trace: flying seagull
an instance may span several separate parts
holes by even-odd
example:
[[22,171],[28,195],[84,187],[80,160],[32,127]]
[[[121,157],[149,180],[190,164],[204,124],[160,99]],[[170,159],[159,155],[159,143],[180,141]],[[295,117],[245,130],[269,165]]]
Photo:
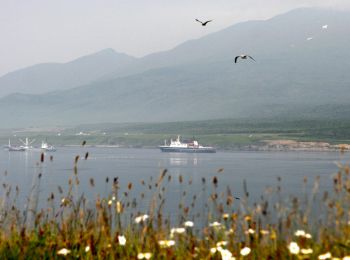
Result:
[[206,26],[208,23],[212,21],[213,20],[208,20],[204,22],[201,21],[197,19],[194,19],[198,22],[201,23],[202,26]]
[[323,24],[322,29],[327,29],[328,28],[328,24],[324,25]]
[[255,59],[249,55],[243,54],[242,55],[236,56],[235,59],[235,63],[237,63],[238,58],[245,59],[249,58],[253,60],[254,62],[255,60]]

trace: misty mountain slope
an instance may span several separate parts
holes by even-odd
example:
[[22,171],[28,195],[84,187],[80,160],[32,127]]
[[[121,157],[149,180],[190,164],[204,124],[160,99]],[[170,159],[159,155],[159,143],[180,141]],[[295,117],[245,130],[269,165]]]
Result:
[[[324,112],[313,108],[331,104],[334,106],[346,104],[350,97],[348,90],[349,81],[329,87],[336,76],[325,73],[320,75],[314,71],[314,67],[295,68],[294,77],[280,63],[267,67],[257,63],[242,63],[237,66],[230,61],[208,65],[201,65],[158,69],[139,74],[102,83],[97,83],[69,90],[41,95],[13,95],[4,99],[0,103],[0,110],[5,111],[4,107],[11,108],[12,113],[8,121],[15,115],[20,124],[40,124],[47,122],[58,124],[70,124],[96,122],[131,122],[191,120],[225,118],[270,117],[279,116],[285,114],[296,117],[301,116],[308,111],[317,116],[323,116]],[[310,76],[306,78],[298,76],[305,74]],[[342,74],[347,71],[340,72],[337,68],[336,73]],[[0,112],[2,119],[7,117]],[[254,77],[248,76],[254,73]]]
[[[134,63],[111,73],[105,75],[102,79],[107,80],[122,76],[129,75],[155,68],[175,66],[191,63],[202,63],[213,62],[229,58],[233,60],[235,56],[244,53],[248,53],[259,58],[264,58],[269,57],[273,53],[276,58],[277,54],[282,55],[289,52],[291,48],[297,47],[306,44],[306,39],[311,36],[315,41],[320,37],[328,37],[335,40],[326,43],[334,47],[338,46],[338,41],[343,41],[348,44],[350,37],[347,33],[347,27],[350,23],[350,17],[349,12],[343,12],[319,9],[304,8],[306,9],[297,9],[265,21],[250,21],[236,24],[218,32],[210,34],[199,39],[191,40],[177,46],[172,50],[151,54],[139,59]],[[322,30],[322,26],[326,24],[330,25],[328,30]],[[325,36],[326,32],[329,36]],[[332,37],[340,37],[339,39]]]
[[[0,115],[10,126],[68,124],[111,122],[149,122],[199,120],[226,118],[277,118],[281,117],[296,118],[334,118],[349,119],[350,77],[348,70],[350,63],[350,35],[345,32],[350,25],[350,17],[341,12],[300,9],[274,18],[267,21],[244,23],[210,35],[195,41],[188,42],[176,49],[154,55],[154,64],[158,64],[164,57],[183,56],[187,53],[188,57],[199,57],[198,49],[204,52],[202,60],[190,59],[183,63],[174,66],[174,59],[168,62],[172,65],[149,69],[133,74],[102,81],[98,81],[68,90],[51,92],[43,95],[30,95],[16,94],[0,99]],[[249,60],[241,60],[234,65],[233,56],[245,50],[255,58],[256,62]],[[221,48],[213,48],[214,41],[220,43]],[[321,28],[325,24],[329,25],[327,30]],[[314,39],[307,39],[311,34]],[[233,35],[241,35],[232,39]]]
[[13,93],[41,94],[51,91],[68,89],[74,87],[87,84],[101,77],[105,74],[131,63],[136,59],[125,54],[117,53],[111,49],[106,49],[96,53],[82,57],[67,63],[48,63],[36,65],[9,73],[0,78],[0,95],[3,96]]

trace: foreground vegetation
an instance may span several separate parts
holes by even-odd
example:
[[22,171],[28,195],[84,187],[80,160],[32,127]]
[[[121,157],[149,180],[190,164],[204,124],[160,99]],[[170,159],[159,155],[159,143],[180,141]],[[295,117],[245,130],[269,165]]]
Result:
[[[47,200],[47,207],[39,207],[41,173],[37,176],[37,180],[30,194],[25,209],[17,205],[19,188],[3,182],[2,189],[4,195],[1,199],[0,224],[0,259],[80,258],[85,259],[350,259],[350,170],[348,166],[339,165],[339,171],[333,178],[333,189],[320,194],[318,190],[319,180],[316,180],[311,191],[306,189],[305,193],[286,198],[281,195],[280,178],[275,187],[268,188],[259,201],[249,204],[249,193],[246,183],[243,183],[244,196],[240,198],[235,197],[229,186],[225,189],[219,188],[220,178],[202,179],[202,194],[191,194],[193,181],[182,176],[175,178],[166,170],[162,170],[157,179],[140,180],[141,189],[135,190],[135,182],[121,188],[118,177],[104,180],[110,188],[107,196],[103,197],[98,196],[92,200],[77,191],[82,177],[77,171],[80,159],[77,155],[75,159],[74,171],[68,182],[67,192],[61,187],[51,193]],[[166,208],[169,203],[168,189],[174,181],[180,188],[180,196],[177,202],[177,207],[172,208],[170,214]],[[94,188],[95,183],[94,179],[89,179],[90,189]],[[39,165],[49,159],[41,155]],[[218,175],[223,174],[223,169],[218,169]],[[308,187],[306,177],[303,186]],[[90,156],[87,152],[85,160]]]

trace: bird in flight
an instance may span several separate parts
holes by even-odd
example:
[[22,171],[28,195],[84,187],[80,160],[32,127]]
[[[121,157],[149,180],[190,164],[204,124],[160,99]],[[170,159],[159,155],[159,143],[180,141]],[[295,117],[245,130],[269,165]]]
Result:
[[198,22],[201,23],[202,26],[206,26],[208,23],[212,21],[213,20],[208,20],[204,22],[201,21],[197,19],[194,19]]
[[237,61],[239,58],[244,59],[250,58],[251,59],[254,61],[255,61],[255,59],[249,55],[243,54],[242,55],[236,56],[235,59],[235,63],[237,63]]

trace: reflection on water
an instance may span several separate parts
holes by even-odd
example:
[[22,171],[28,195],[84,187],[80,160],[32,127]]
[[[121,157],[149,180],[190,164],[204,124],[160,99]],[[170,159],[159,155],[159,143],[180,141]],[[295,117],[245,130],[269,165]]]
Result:
[[170,157],[169,160],[169,165],[172,166],[185,166],[189,164],[193,164],[191,165],[196,166],[198,163],[198,158],[196,157],[191,158],[185,157]]

